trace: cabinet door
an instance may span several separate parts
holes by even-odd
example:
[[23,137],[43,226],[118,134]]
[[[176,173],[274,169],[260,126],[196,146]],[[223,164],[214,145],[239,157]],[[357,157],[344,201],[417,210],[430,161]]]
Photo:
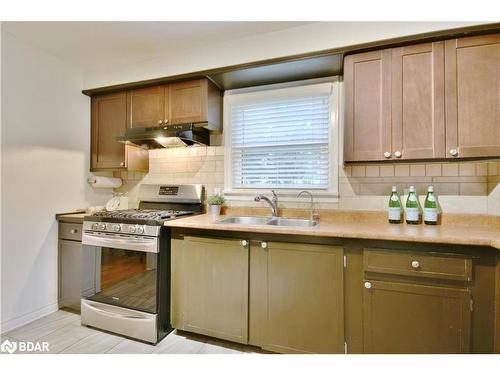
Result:
[[186,290],[184,318],[185,322],[184,329],[190,331],[242,343],[247,343],[248,333],[248,246],[243,246],[240,240],[193,237],[185,237],[184,249],[185,253],[184,264]]
[[[343,284],[343,251],[341,247],[301,244],[279,243],[268,243],[264,249],[261,244],[252,242],[252,252],[254,245],[260,247],[259,252],[264,256],[264,261],[260,262],[260,273],[251,272],[251,281],[255,276],[261,284],[260,298],[251,299],[251,303],[257,303],[261,312],[250,309],[261,316],[261,347],[272,351],[286,353],[344,353]],[[251,320],[250,328],[259,330],[256,318]],[[251,265],[258,264],[252,261]]]
[[[345,60],[344,69],[345,103],[344,148],[344,161],[358,161],[383,160],[390,157],[391,149],[391,50],[382,50],[347,56]],[[386,158],[385,153],[389,154]]]
[[500,34],[498,34],[449,40],[445,41],[446,103],[446,148],[448,157],[489,157],[500,156]]
[[207,121],[207,97],[208,93],[207,88],[207,80],[205,79],[175,83],[170,85],[170,104],[169,113],[170,123],[181,123],[200,122]]
[[439,42],[422,44],[392,49],[392,154],[394,159],[414,159],[441,158],[445,157],[445,129],[444,106],[444,42]]
[[439,287],[378,281],[369,281],[365,282],[363,313],[364,317],[364,353],[469,353],[470,339],[470,306],[471,294],[467,289]]
[[95,293],[96,269],[96,248],[87,246],[83,247],[81,242],[65,240],[59,240],[59,302],[60,306],[65,306],[79,309],[81,297],[91,295]]
[[130,90],[127,95],[128,97],[128,103],[127,107],[128,111],[128,115],[129,127],[134,128],[156,127],[161,125],[167,119],[168,107],[166,108],[166,103],[168,106],[168,86],[155,86]]
[[91,104],[91,130],[92,134],[91,157],[91,169],[100,169],[123,168],[125,165],[125,144],[117,142],[116,138],[124,134],[127,127],[127,104],[126,91],[116,93],[92,97]]

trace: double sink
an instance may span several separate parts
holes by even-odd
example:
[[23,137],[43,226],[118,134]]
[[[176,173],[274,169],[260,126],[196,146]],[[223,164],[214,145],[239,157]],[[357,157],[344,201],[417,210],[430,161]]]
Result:
[[306,219],[295,219],[276,217],[256,217],[238,216],[234,216],[217,221],[218,224],[230,224],[245,225],[254,226],[258,225],[273,226],[298,227],[315,227],[319,224],[317,222]]

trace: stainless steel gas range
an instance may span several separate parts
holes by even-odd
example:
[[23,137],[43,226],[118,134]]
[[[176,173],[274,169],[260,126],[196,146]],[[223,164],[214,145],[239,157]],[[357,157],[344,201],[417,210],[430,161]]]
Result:
[[100,212],[84,217],[82,243],[91,251],[98,249],[96,290],[94,294],[81,299],[81,324],[102,329],[147,342],[154,343],[159,341],[172,330],[170,323],[170,233],[168,228],[163,225],[165,221],[201,212],[203,187],[199,185],[164,185],[142,184],[139,189],[139,209]]

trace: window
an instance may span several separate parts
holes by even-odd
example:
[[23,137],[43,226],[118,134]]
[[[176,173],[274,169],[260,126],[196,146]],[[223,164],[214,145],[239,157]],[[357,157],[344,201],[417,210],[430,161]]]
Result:
[[247,192],[251,189],[274,189],[295,191],[297,189],[315,190],[315,194],[323,192],[335,196],[337,192],[337,148],[334,144],[338,144],[337,135],[337,82],[303,84],[290,87],[270,87],[229,91],[225,93],[225,122],[224,126],[226,150],[226,194]]

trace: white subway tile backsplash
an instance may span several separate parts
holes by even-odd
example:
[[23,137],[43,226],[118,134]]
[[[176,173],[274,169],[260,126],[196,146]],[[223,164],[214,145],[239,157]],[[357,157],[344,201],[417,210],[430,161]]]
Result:
[[451,164],[447,163],[442,165],[442,176],[457,176],[459,175],[459,171],[458,164]]
[[[400,193],[406,192],[411,185],[415,185],[422,200],[429,185],[433,185],[444,213],[487,213],[500,215],[500,166],[496,160],[486,162],[446,162],[440,163],[374,164],[339,166],[339,203],[319,203],[318,208],[325,209],[385,210],[391,187],[395,185]],[[118,191],[129,191],[131,205],[135,204],[139,183],[200,183],[205,185],[207,195],[213,194],[215,189],[224,189],[224,146],[210,146],[206,147],[160,149],[150,150],[150,170],[148,174],[128,172],[115,172],[115,176],[124,178],[124,185]],[[253,201],[229,201],[228,205],[255,206]],[[303,202],[280,202],[281,207],[302,207]]]
[[475,163],[460,163],[459,168],[459,175],[462,176],[475,176],[476,174],[476,167]]
[[395,176],[402,176],[400,177],[409,176],[410,174],[409,169],[409,165],[395,165]]

